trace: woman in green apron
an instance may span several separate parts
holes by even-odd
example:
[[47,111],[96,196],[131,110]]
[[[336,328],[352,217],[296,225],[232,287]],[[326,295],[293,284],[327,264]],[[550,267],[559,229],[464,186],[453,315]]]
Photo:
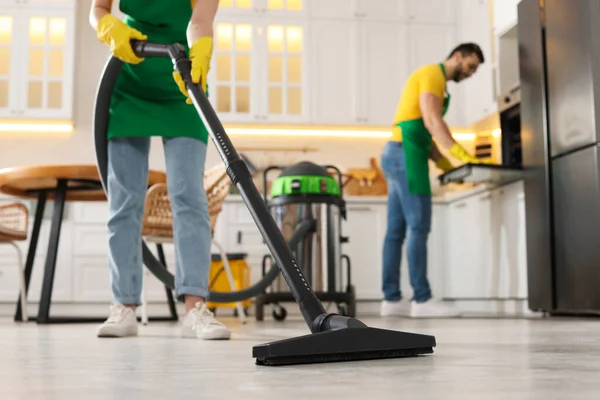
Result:
[[108,319],[98,329],[98,336],[123,337],[137,334],[136,308],[140,303],[143,273],[141,245],[141,224],[148,179],[148,162],[151,136],[162,136],[166,163],[167,181],[174,221],[174,235],[176,259],[175,282],[177,297],[185,302],[187,312],[182,329],[182,336],[205,339],[230,339],[230,331],[216,319],[206,306],[211,255],[211,233],[207,199],[203,184],[208,135],[190,100],[181,77],[174,72],[171,60],[164,58],[141,59],[134,54],[130,44],[131,40],[146,40],[159,43],[181,43],[189,54],[192,65],[192,80],[207,91],[206,80],[212,53],[213,22],[218,6],[218,0],[160,0],[153,1],[135,0],[120,0],[120,11],[126,16],[122,22],[111,14],[112,0],[93,0],[90,15],[90,22],[100,41],[108,45],[113,55],[125,62],[116,84],[111,102],[108,132],[108,204],[109,208],[108,233],[109,261],[113,302]]

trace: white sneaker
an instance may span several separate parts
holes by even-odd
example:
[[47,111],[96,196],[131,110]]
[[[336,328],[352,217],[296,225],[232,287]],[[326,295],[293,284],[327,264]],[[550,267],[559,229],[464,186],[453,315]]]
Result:
[[216,340],[221,339],[225,340],[230,339],[231,333],[227,327],[215,319],[214,314],[208,310],[207,305],[202,302],[198,302],[187,314],[183,322],[182,332],[182,336],[186,338],[197,338],[207,340]]
[[390,301],[384,300],[381,304],[380,314],[382,317],[395,316],[409,316],[411,312],[410,302],[406,300],[396,301]]
[[138,333],[138,326],[135,311],[132,309],[121,304],[110,306],[110,314],[107,320],[97,329],[97,337],[115,337],[136,336]]
[[424,318],[447,317],[456,317],[460,316],[460,311],[452,306],[435,299],[430,299],[427,301],[422,303],[418,303],[413,301],[411,305],[411,311],[410,316],[413,318]]

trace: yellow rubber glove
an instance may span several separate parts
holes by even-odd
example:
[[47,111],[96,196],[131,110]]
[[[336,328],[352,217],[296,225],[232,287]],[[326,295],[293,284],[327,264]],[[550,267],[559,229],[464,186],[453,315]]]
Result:
[[470,155],[464,148],[457,143],[455,143],[450,149],[450,153],[451,155],[464,163],[471,163],[476,164],[481,163],[481,160],[475,157]]
[[147,40],[147,36],[135,29],[131,28],[111,14],[107,14],[98,21],[97,35],[98,39],[109,46],[111,51],[115,57],[127,63],[134,64],[140,63],[143,59],[136,56],[131,46],[131,40]]
[[[191,74],[192,82],[196,84],[200,83],[203,91],[206,93],[206,87],[207,75],[210,69],[210,63],[213,47],[213,41],[212,37],[201,37],[195,41],[190,48]],[[179,72],[175,71],[173,73],[173,77],[183,95],[186,96],[186,104],[192,104],[184,82]]]
[[447,158],[443,157],[437,161],[436,166],[443,171],[446,172],[451,170],[455,168],[454,167]]

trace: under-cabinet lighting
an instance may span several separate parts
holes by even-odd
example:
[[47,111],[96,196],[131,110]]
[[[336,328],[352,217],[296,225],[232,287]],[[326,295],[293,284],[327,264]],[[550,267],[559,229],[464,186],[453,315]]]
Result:
[[73,126],[69,124],[40,124],[18,123],[0,123],[0,132],[73,132]]
[[[226,133],[230,135],[244,135],[275,136],[302,136],[335,137],[349,137],[372,138],[389,138],[391,135],[391,131],[381,130],[363,130],[341,129],[295,129],[285,128],[281,129],[273,128],[247,128],[234,127],[225,129]],[[477,137],[475,133],[470,133],[458,132],[452,134],[455,139],[463,141],[473,140]]]
[[291,136],[309,136],[332,137],[354,137],[377,138],[386,138],[391,135],[391,131],[348,130],[310,129],[281,129],[271,128],[267,129],[261,128],[226,128],[226,133],[233,135],[246,135]]

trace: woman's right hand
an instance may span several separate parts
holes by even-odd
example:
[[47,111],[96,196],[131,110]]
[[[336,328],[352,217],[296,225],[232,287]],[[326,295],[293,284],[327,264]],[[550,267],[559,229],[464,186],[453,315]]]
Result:
[[97,36],[99,40],[109,46],[114,56],[124,62],[132,64],[137,64],[145,59],[136,56],[131,46],[131,40],[147,40],[147,36],[135,29],[131,28],[111,14],[110,13],[103,16],[98,22]]

